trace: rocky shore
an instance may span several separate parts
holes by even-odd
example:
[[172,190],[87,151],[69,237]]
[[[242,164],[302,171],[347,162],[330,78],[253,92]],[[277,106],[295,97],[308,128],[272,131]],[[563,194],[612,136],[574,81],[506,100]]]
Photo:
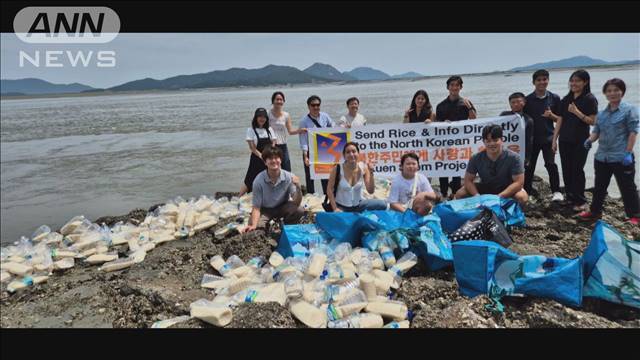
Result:
[[[157,321],[189,314],[189,303],[201,298],[212,298],[212,291],[199,287],[204,273],[215,273],[209,264],[209,259],[218,253],[225,257],[236,254],[246,261],[255,256],[269,256],[276,246],[281,233],[260,230],[244,235],[237,234],[218,239],[212,234],[226,223],[222,222],[214,227],[183,240],[176,240],[161,245],[147,255],[144,261],[125,270],[108,273],[99,272],[95,267],[80,263],[73,268],[51,276],[48,281],[12,294],[8,293],[3,283],[0,295],[0,327],[38,328],[43,327],[63,328],[68,327],[147,328]],[[640,310],[585,297],[582,308],[571,308],[550,300],[535,298],[504,298],[505,311],[494,315],[484,308],[490,301],[485,295],[470,299],[459,294],[453,269],[429,273],[420,263],[405,275],[397,297],[406,303],[415,316],[411,322],[411,328],[481,328],[578,327],[595,328],[640,327]],[[589,242],[593,224],[583,224],[576,221],[570,208],[550,202],[548,184],[534,182],[540,200],[526,206],[527,227],[514,229],[512,234],[514,243],[510,249],[522,255],[539,254],[550,256],[573,258],[581,255]],[[233,313],[233,319],[228,328],[286,328],[306,327],[292,316],[288,309],[276,303],[252,303],[240,305]],[[604,220],[615,227],[629,239],[640,240],[640,229],[624,221],[625,216],[621,200],[606,199]],[[127,215],[95,219],[94,222],[110,225],[122,220],[142,221],[148,211],[143,209],[134,209]],[[212,326],[197,319],[192,319],[173,326],[195,328]],[[229,194],[218,192],[217,197]]]

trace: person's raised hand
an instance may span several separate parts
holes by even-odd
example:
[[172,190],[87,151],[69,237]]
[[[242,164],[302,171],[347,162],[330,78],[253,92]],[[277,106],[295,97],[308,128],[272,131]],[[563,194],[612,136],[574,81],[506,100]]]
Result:
[[472,109],[473,106],[468,98],[463,98],[463,102],[465,106],[469,109]]
[[409,118],[410,111],[411,112],[415,109],[411,108],[409,109],[407,109],[404,114],[404,118],[407,119]]

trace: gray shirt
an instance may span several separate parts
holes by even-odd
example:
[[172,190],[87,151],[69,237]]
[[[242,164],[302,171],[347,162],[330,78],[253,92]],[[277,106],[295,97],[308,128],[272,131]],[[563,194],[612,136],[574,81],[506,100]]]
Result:
[[252,203],[254,207],[263,208],[274,208],[285,203],[290,197],[294,196],[296,192],[296,188],[293,182],[293,174],[287,171],[283,170],[280,171],[280,176],[274,185],[268,175],[268,170],[264,170],[257,175],[253,183],[253,188]]
[[479,175],[483,184],[495,189],[501,189],[507,187],[514,182],[512,177],[523,173],[524,171],[520,161],[520,156],[516,153],[504,147],[501,154],[495,161],[490,160],[485,150],[476,154],[469,160],[466,172],[475,175]]

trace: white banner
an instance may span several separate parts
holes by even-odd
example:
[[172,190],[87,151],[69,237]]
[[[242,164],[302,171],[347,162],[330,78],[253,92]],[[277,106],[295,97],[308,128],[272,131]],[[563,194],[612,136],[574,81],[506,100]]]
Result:
[[483,150],[482,129],[489,124],[497,124],[503,127],[504,146],[518,153],[524,164],[525,138],[524,120],[518,115],[449,122],[442,122],[403,124],[380,124],[346,129],[341,127],[308,129],[309,145],[312,179],[326,179],[335,163],[342,162],[342,150],[346,142],[353,141],[358,143],[360,148],[360,160],[365,162],[369,161],[374,165],[376,176],[391,177],[399,172],[400,159],[403,154],[410,152],[416,153],[420,160],[420,169],[427,177],[441,177],[464,176],[469,159],[475,154]]

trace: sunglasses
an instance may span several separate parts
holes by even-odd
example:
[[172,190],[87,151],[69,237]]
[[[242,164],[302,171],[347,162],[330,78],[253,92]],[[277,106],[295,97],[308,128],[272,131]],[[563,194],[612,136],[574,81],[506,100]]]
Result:
[[311,107],[320,107],[320,103],[313,103],[308,105]]

